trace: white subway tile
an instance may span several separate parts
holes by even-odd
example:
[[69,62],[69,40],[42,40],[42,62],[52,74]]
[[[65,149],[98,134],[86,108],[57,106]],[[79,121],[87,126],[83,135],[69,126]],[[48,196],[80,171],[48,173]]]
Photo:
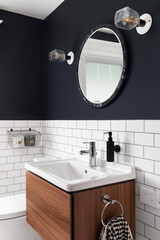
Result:
[[4,127],[9,128],[13,128],[14,124],[14,122],[12,121],[8,121],[4,120],[6,121],[0,121],[0,128],[6,128]]
[[[44,121],[47,123],[44,125],[50,128],[54,127],[53,126],[53,122],[55,121],[51,120],[47,120],[49,121]],[[42,124],[41,125],[42,127]]]
[[6,135],[1,135],[0,137],[0,141],[1,143],[5,143],[8,142],[8,136]]
[[61,123],[61,128],[67,128],[68,126],[68,121],[66,120],[62,120],[60,121]]
[[0,150],[4,149],[8,148],[7,147],[6,143],[0,143]]
[[73,137],[69,137],[68,140],[68,144],[73,146],[77,146],[77,139]]
[[87,129],[90,129],[97,130],[97,121],[95,120],[87,120]]
[[64,136],[62,137],[61,138],[60,143],[65,144],[69,143],[68,142],[68,138]]
[[144,210],[136,208],[136,220],[138,220],[150,226],[154,227],[154,215],[150,213],[144,211]]
[[137,233],[136,234],[136,240],[148,240],[148,238],[146,238],[143,236]]
[[7,178],[13,177],[17,177],[20,176],[20,171],[19,170],[15,170],[13,171],[8,171],[7,174]]
[[99,120],[98,123],[98,130],[103,130],[105,132],[106,131],[110,131],[111,127],[110,126],[110,120]]
[[144,224],[139,221],[136,220],[136,232],[141,234],[144,235]]
[[24,155],[26,156],[21,156],[21,162],[33,162],[34,156],[32,155]]
[[92,131],[90,130],[82,130],[82,138],[84,138],[91,139],[92,133]]
[[105,141],[99,141],[101,140],[97,141],[97,145],[96,148],[100,151],[106,151],[107,148],[106,143]]
[[12,157],[7,157],[7,163],[13,163],[20,162],[20,157],[18,156],[10,156]]
[[20,184],[17,184],[13,185],[7,186],[7,191],[10,192],[16,191],[20,190]]
[[0,128],[0,135],[6,135],[7,134],[6,129],[7,128]]
[[139,133],[135,133],[135,144],[143,145],[148,146],[153,146],[153,134]]
[[40,147],[32,147],[34,148],[31,147],[29,148],[28,149],[28,154],[40,154],[41,152],[41,151]]
[[14,180],[14,183],[17,184],[21,183],[25,183],[26,179],[26,177],[24,176],[20,177],[16,177]]
[[59,120],[54,120],[53,123],[53,127],[57,128],[60,127],[61,127],[61,121]]
[[134,133],[124,132],[118,132],[118,136],[117,141],[120,143],[128,143],[133,144],[134,142]]
[[87,125],[87,122],[84,120],[78,120],[77,123],[77,128],[84,129],[86,129]]
[[13,164],[3,164],[5,165],[0,165],[0,171],[8,171],[13,170]]
[[144,132],[144,120],[127,120],[127,131],[136,132]]
[[81,136],[81,130],[75,129],[73,129],[73,134],[72,132],[73,136],[73,137],[77,137],[80,138]]
[[160,148],[150,147],[144,147],[144,158],[147,158],[148,159],[160,161]]
[[2,186],[6,186],[12,184],[13,184],[13,179],[11,178],[9,179],[4,179],[0,180],[0,184],[1,188]]
[[37,120],[33,121],[28,121],[28,127],[40,127],[41,125],[41,121],[35,121]]
[[64,151],[68,153],[72,153],[72,146],[68,145],[65,145],[65,147]]
[[155,174],[145,173],[145,184],[150,186],[155,187],[159,189],[160,189],[160,176],[154,175]]
[[145,132],[158,133],[160,133],[160,120],[145,120]]
[[125,130],[126,126],[125,128],[126,122],[125,120],[112,120],[111,123],[111,130],[114,131],[125,131],[126,129]]
[[145,177],[145,176],[144,172],[140,171],[137,170],[136,173],[136,181],[140,183],[144,183]]
[[77,121],[75,120],[69,120],[68,123],[68,127],[73,129],[77,128]]
[[0,179],[5,179],[7,175],[7,173],[5,172],[0,172]]
[[14,121],[14,127],[27,127],[28,125],[27,121]]
[[0,194],[6,193],[6,186],[1,187],[0,185]]
[[124,164],[125,164],[129,165],[134,166],[134,157],[127,156],[123,155],[121,155],[121,153],[117,155],[119,157],[117,159],[119,163]]
[[154,171],[154,162],[150,160],[139,158],[135,158],[135,165],[137,169],[148,172],[153,173]]
[[72,136],[72,129],[65,129],[64,131],[64,135],[67,136]]
[[136,145],[126,144],[126,155],[137,157],[143,157],[143,147],[141,146]]
[[157,217],[156,215],[156,229],[160,231],[160,217]]
[[[148,205],[145,205],[145,209],[146,211],[158,216],[160,216],[160,209],[157,209],[152,207]],[[154,191],[154,188],[151,190]],[[147,187],[148,189],[148,186]]]
[[[15,149],[14,151],[14,155],[26,155],[27,153],[27,149],[25,148],[21,148],[23,149]],[[12,155],[13,155],[13,154],[12,153]]]
[[160,134],[156,134],[155,137],[155,145],[156,147],[160,147]]
[[22,190],[26,190],[26,184],[24,183],[20,185],[21,189]]
[[140,208],[140,209],[144,210],[144,204],[140,202],[140,196],[136,195],[135,201],[136,207]]
[[160,175],[160,162],[155,162],[155,174]]
[[25,165],[25,163],[16,163],[15,162],[14,167],[16,170],[19,169],[24,169]]
[[1,157],[0,160],[0,166],[2,164],[6,164],[6,157]]
[[152,240],[159,240],[160,238],[160,232],[157,230],[149,226],[145,225],[145,236],[148,238]]
[[103,132],[101,131],[97,131],[93,130],[92,132],[92,136],[93,140],[103,140]]
[[64,129],[62,128],[58,128],[57,131],[57,135],[63,136],[64,134]]

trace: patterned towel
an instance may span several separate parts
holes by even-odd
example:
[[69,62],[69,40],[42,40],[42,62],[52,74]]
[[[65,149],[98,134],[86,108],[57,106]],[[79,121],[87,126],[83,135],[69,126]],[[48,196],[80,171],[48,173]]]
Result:
[[123,216],[119,216],[109,219],[104,228],[102,229],[99,240],[133,240],[133,239],[130,228],[126,220]]

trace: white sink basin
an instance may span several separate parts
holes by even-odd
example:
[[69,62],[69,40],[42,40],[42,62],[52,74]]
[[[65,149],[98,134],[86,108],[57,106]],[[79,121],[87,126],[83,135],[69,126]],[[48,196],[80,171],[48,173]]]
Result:
[[133,167],[115,163],[109,164],[106,163],[106,166],[102,168],[101,167],[93,168],[88,168],[88,163],[74,159],[68,160],[63,160],[44,162],[36,162],[25,165],[27,170],[41,177],[51,183],[64,190],[68,192],[76,191],[86,189],[109,184],[125,181],[135,178],[135,170]]

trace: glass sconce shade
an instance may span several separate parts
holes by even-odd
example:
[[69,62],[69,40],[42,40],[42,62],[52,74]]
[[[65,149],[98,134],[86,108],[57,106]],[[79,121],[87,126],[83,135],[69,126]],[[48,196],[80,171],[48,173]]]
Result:
[[121,28],[126,30],[130,30],[134,28],[139,26],[140,24],[140,17],[138,13],[134,10],[128,7],[124,7],[126,8],[123,8],[119,10],[115,13],[115,19],[114,17],[115,25],[119,28]]
[[56,50],[51,51],[49,54],[49,61],[54,62],[62,62],[66,61],[66,55],[64,51],[55,49]]

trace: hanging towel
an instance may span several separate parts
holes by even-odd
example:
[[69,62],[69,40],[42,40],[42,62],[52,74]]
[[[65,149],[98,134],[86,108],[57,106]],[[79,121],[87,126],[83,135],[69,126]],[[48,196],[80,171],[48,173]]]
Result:
[[102,229],[99,240],[133,240],[133,239],[130,228],[126,220],[123,216],[119,216],[109,219],[104,228]]

